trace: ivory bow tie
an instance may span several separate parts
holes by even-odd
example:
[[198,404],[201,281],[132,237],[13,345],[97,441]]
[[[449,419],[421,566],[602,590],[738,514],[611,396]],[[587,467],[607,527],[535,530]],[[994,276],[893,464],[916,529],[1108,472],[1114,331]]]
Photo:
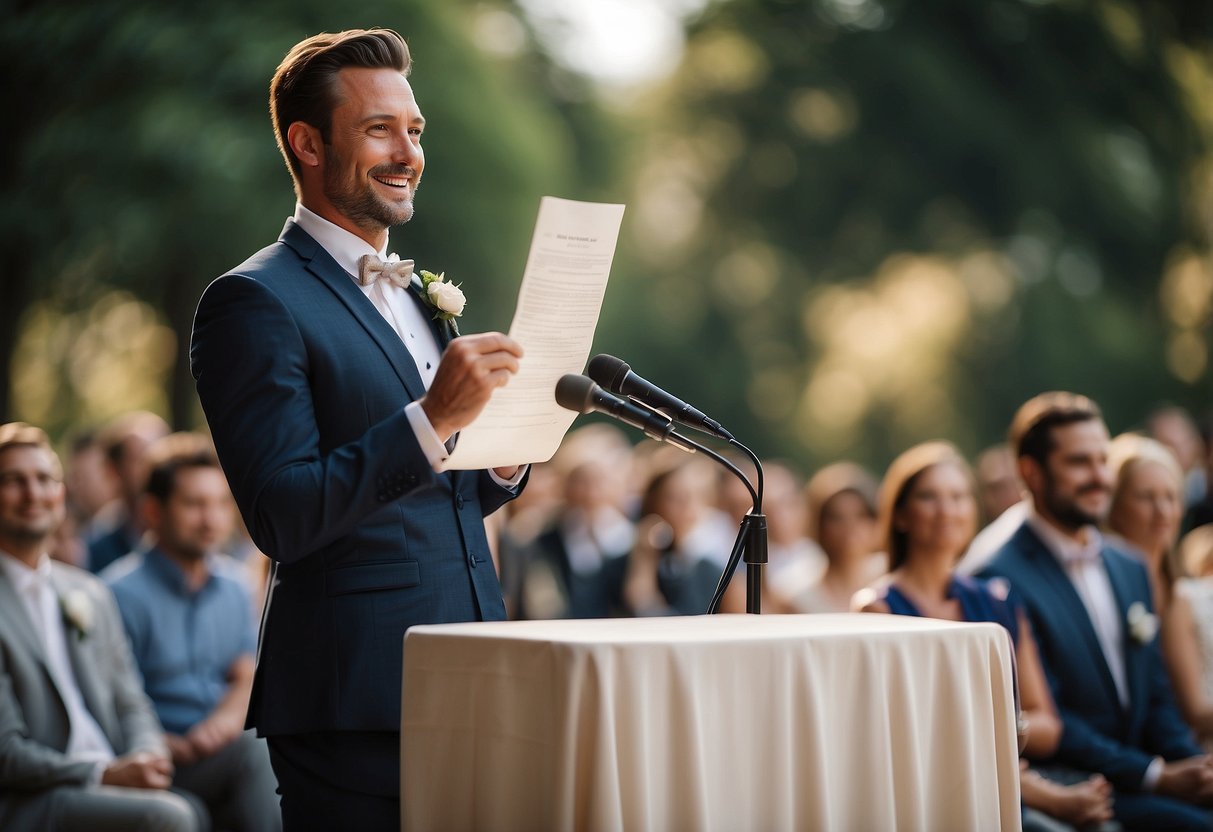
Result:
[[366,286],[381,278],[400,288],[408,288],[412,277],[414,264],[414,260],[391,260],[385,261],[374,255],[363,255],[358,259],[359,273],[357,279],[360,285]]

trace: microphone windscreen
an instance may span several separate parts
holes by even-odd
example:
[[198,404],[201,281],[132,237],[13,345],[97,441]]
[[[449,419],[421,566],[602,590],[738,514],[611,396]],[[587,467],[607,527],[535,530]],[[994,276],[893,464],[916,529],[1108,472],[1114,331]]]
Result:
[[591,359],[587,367],[587,375],[605,389],[617,392],[619,385],[630,370],[630,366],[620,359],[608,354],[600,354]]
[[555,388],[555,400],[562,407],[580,413],[587,413],[593,411],[592,395],[596,385],[591,379],[579,374],[566,374],[559,379]]

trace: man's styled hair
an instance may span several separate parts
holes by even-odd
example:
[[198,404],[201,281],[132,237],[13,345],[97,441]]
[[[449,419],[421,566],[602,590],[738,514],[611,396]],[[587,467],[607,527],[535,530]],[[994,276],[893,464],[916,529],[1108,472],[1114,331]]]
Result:
[[1044,468],[1048,456],[1055,446],[1052,435],[1053,428],[1070,424],[1103,419],[1099,406],[1085,396],[1067,392],[1056,391],[1043,393],[1031,399],[1019,408],[1012,422],[1009,433],[1009,442],[1017,458],[1030,457]]
[[172,434],[156,442],[149,450],[148,460],[149,470],[145,493],[163,503],[167,503],[175,489],[178,471],[190,468],[213,468],[221,470],[220,464],[212,444],[201,434],[181,432]]
[[299,43],[290,50],[276,70],[270,84],[270,111],[279,148],[297,185],[302,165],[289,146],[286,133],[293,122],[300,121],[318,129],[326,146],[331,142],[331,115],[338,103],[335,82],[338,71],[348,67],[394,69],[407,76],[412,65],[408,46],[398,33],[389,29],[357,29],[334,33],[321,33]]
[[53,466],[58,476],[62,477],[62,466],[59,458],[52,445],[46,432],[39,428],[23,422],[13,422],[0,425],[0,454],[11,448],[22,447],[29,447],[36,448],[46,451],[51,457]]

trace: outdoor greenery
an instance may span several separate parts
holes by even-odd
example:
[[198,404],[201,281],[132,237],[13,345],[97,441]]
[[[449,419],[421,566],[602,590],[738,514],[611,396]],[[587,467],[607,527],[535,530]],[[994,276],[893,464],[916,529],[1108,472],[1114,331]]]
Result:
[[1042,389],[1076,388],[1103,402],[1113,429],[1131,428],[1153,402],[1170,400],[1202,413],[1213,404],[1209,351],[1213,316],[1213,6],[1198,0],[738,0],[710,3],[688,24],[686,51],[674,76],[648,88],[609,95],[556,63],[521,9],[509,1],[371,0],[350,8],[316,1],[60,3],[8,2],[0,43],[7,122],[0,215],[0,418],[33,420],[60,436],[136,406],[159,410],[181,427],[201,426],[186,356],[193,306],[206,283],[276,237],[294,199],[267,117],[267,81],[289,45],[316,31],[385,24],[405,33],[414,55],[413,83],[426,118],[426,171],[415,220],[392,236],[395,251],[461,282],[470,299],[464,331],[507,327],[541,195],[628,203],[628,212],[596,345],[711,413],[760,451],[814,464],[847,455],[878,466],[910,441],[943,435],[972,451],[999,438],[1016,404]]

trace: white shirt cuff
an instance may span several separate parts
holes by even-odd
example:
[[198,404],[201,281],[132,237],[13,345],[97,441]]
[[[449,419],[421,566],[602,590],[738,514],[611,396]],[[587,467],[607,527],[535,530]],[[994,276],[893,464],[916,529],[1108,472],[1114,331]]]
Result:
[[[415,401],[405,406],[404,411],[418,441],[419,445],[431,467],[436,471],[440,471],[440,466],[449,458],[450,452],[443,440],[435,432],[419,401]],[[490,477],[499,487],[512,488],[519,484],[529,469],[529,464],[520,466],[512,478],[506,479],[497,475],[493,470],[489,470]]]
[[1162,774],[1165,766],[1165,761],[1163,757],[1155,757],[1148,766],[1143,776],[1142,785],[1142,790],[1147,793],[1153,793]]
[[109,765],[110,761],[100,760],[95,763],[92,771],[88,779],[87,785],[92,786],[96,786],[101,784],[103,776]]
[[404,411],[421,449],[425,455],[430,465],[435,471],[439,471],[441,466],[450,456],[442,438],[438,437],[432,426],[419,401],[414,401],[405,406]]
[[509,488],[514,488],[519,484],[529,469],[529,463],[518,467],[516,472],[513,477],[506,479],[498,476],[493,469],[489,469],[488,473],[495,484],[502,487]]

